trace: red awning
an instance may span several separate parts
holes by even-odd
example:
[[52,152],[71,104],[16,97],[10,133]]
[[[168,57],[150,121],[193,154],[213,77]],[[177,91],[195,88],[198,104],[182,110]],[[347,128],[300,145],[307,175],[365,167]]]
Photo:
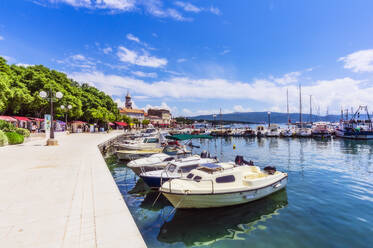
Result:
[[31,120],[26,117],[14,116],[14,118],[20,121],[29,121]]
[[41,118],[32,117],[28,118],[34,121],[37,121],[42,122],[45,120]]
[[128,124],[124,122],[116,122],[114,123],[120,126],[127,126]]
[[72,124],[86,124],[86,122],[80,121],[73,121]]
[[110,122],[109,121],[108,125],[112,126],[116,125],[114,123]]
[[9,116],[0,116],[0,120],[2,120],[10,122],[15,122],[18,121],[14,118]]

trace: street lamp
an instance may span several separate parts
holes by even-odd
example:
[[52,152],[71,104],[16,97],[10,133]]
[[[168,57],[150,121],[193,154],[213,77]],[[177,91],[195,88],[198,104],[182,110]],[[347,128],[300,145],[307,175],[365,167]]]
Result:
[[50,106],[51,124],[50,133],[50,137],[47,141],[47,145],[58,145],[58,144],[57,140],[54,139],[54,135],[53,120],[53,102],[59,100],[57,99],[61,99],[63,96],[64,95],[60,92],[56,92],[55,95],[50,89],[49,94],[47,92],[43,91],[40,92],[39,95],[41,98],[46,99],[50,101]]
[[59,107],[66,112],[65,115],[65,119],[66,131],[67,129],[67,119],[68,111],[72,109],[72,105],[69,104],[67,107],[66,111],[65,108],[65,107],[66,106],[62,105]]
[[270,120],[271,122],[270,118],[271,112],[268,111],[267,113],[268,115],[268,127],[270,127]]

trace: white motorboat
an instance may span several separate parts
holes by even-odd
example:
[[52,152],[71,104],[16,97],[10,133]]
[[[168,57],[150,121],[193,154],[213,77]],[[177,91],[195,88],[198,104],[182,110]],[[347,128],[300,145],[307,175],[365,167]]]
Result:
[[[162,153],[153,154],[148,157],[136,159],[129,162],[126,166],[133,170],[135,174],[139,175],[143,172],[158,170],[162,170],[171,162],[173,162],[183,158],[190,157],[190,152],[184,147],[181,148],[177,147],[166,147]],[[199,157],[201,156],[195,155]]]
[[193,169],[198,168],[201,164],[212,163],[217,162],[217,159],[213,158],[203,158],[197,155],[196,155],[174,161],[168,164],[164,170],[160,170],[144,172],[139,175],[149,187],[154,188],[159,188],[162,184],[162,183],[171,179],[179,178],[188,173]]
[[281,131],[281,136],[284,137],[292,137],[294,134],[294,130],[293,130],[289,128],[285,129]]
[[312,136],[311,129],[307,128],[298,128],[296,131],[296,136],[301,138],[305,138],[310,137]]
[[265,127],[261,125],[260,125],[256,127],[256,133],[257,137],[263,137],[265,135],[266,131]]
[[141,150],[120,150],[116,151],[116,155],[118,159],[123,160],[133,160],[138,159],[144,157],[148,157],[154,154],[157,154],[162,152],[163,150],[163,148],[153,148],[155,149]]
[[279,137],[280,135],[280,130],[278,126],[279,125],[273,124],[271,124],[265,133],[265,136],[268,137]]
[[158,135],[157,137],[147,137],[137,142],[133,142],[126,144],[126,143],[119,145],[120,149],[125,150],[144,150],[160,148],[161,146],[161,139]]
[[163,183],[160,189],[162,193],[171,203],[176,208],[206,208],[221,207],[241,204],[253,201],[262,198],[275,192],[285,187],[287,183],[287,173],[279,172],[273,167],[267,167],[262,170],[256,166],[250,166],[244,165],[238,166],[234,163],[218,163],[214,164],[204,164],[195,169],[191,170],[189,174],[179,179],[173,179]]

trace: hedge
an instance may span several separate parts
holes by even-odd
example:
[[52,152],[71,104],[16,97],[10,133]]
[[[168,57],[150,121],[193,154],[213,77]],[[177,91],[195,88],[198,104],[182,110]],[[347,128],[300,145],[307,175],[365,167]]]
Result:
[[20,144],[24,142],[24,136],[15,132],[7,132],[5,133],[8,139],[8,143],[11,145],[16,144]]
[[0,130],[4,131],[5,132],[12,132],[16,130],[16,128],[12,123],[2,120],[0,120]]
[[22,128],[16,128],[15,132],[16,131],[19,135],[20,134],[27,138],[28,137],[30,136],[30,131],[28,129]]
[[0,130],[0,147],[3,146],[7,145],[8,143],[8,139],[6,135],[3,131]]

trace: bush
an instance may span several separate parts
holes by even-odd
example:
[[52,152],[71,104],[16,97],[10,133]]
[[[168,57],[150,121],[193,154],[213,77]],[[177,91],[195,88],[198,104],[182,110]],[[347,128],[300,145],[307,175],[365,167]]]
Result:
[[7,132],[5,133],[8,139],[8,143],[11,145],[16,144],[20,144],[24,142],[24,136],[15,132]]
[[16,128],[16,133],[20,134],[27,138],[28,137],[30,136],[30,131],[28,129],[22,128]]
[[16,130],[16,128],[12,123],[2,120],[0,120],[0,130],[4,131],[5,132],[12,132]]
[[8,139],[4,132],[0,130],[0,147],[3,146],[7,145],[8,143]]

